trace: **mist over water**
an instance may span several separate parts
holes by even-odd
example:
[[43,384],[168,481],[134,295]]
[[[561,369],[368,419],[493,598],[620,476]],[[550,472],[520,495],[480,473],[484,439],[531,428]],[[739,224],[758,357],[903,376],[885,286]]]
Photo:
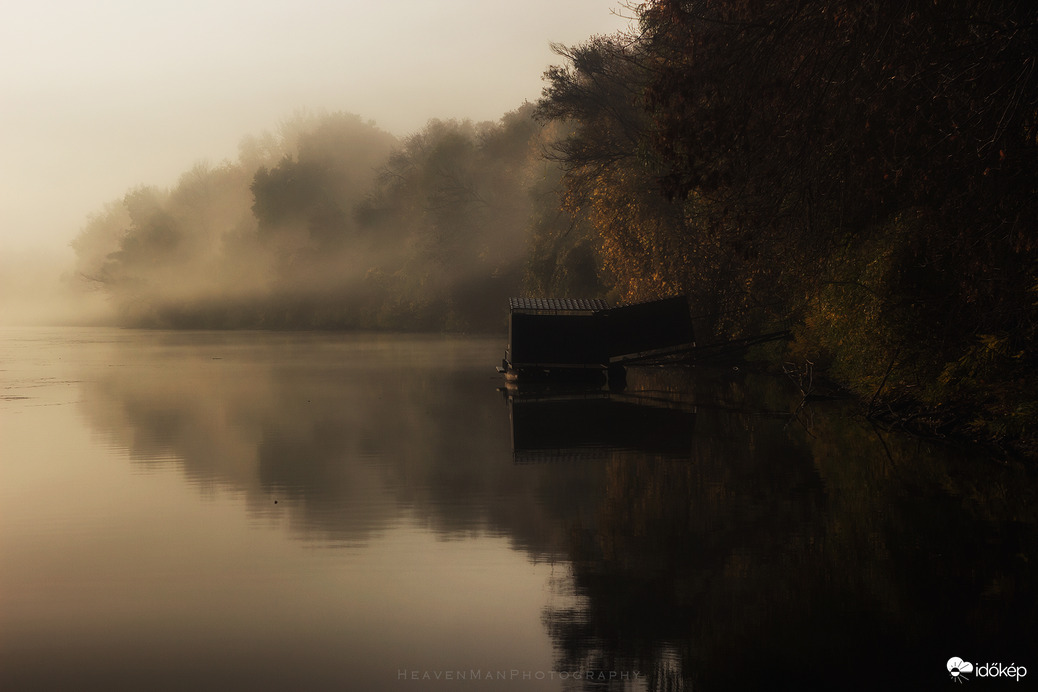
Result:
[[170,189],[137,187],[92,216],[72,244],[76,257],[75,267],[64,275],[65,291],[105,296],[113,319],[126,326],[193,328],[252,328],[301,329],[387,328],[399,330],[502,330],[506,298],[521,291],[538,217],[558,207],[558,168],[543,156],[554,129],[535,122],[531,105],[492,123],[432,121],[421,131],[401,140],[354,114],[302,114],[282,123],[278,133],[245,138],[237,163],[197,164]]
[[0,325],[30,325],[63,324],[69,325],[106,324],[112,320],[112,312],[106,296],[94,287],[84,285],[74,274],[74,259],[71,250],[63,253],[38,249],[11,250],[0,256]]

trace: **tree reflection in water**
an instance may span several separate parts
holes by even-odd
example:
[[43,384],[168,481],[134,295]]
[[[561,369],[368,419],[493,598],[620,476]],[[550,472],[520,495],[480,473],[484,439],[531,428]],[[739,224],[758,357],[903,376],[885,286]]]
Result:
[[93,427],[142,466],[177,463],[193,484],[241,491],[257,518],[278,511],[301,538],[362,546],[406,515],[446,538],[480,535],[504,536],[534,561],[554,560],[569,578],[542,617],[557,649],[557,670],[641,672],[644,682],[584,680],[565,684],[599,689],[708,690],[788,688],[927,688],[943,683],[949,656],[1035,665],[1036,643],[1036,484],[1031,473],[976,452],[875,430],[840,402],[813,403],[795,419],[800,397],[781,379],[723,370],[632,371],[624,394],[584,393],[587,409],[572,400],[539,419],[502,400],[493,368],[496,340],[352,336],[158,336],[142,346],[143,335],[114,350],[107,362],[122,364],[83,384],[83,411]]
[[[643,671],[649,690],[828,689],[888,688],[923,689],[941,683],[944,661],[958,650],[1004,662],[1027,660],[1036,651],[1035,558],[1037,554],[1034,480],[1024,471],[972,453],[878,431],[844,411],[816,410],[807,428],[766,412],[797,407],[776,380],[706,372],[697,377],[692,393],[698,405],[695,441],[688,461],[619,456],[607,462],[605,488],[594,512],[571,526],[569,550],[580,607],[548,609],[543,618],[559,648],[559,669]],[[586,682],[590,689],[625,689],[626,682]]]

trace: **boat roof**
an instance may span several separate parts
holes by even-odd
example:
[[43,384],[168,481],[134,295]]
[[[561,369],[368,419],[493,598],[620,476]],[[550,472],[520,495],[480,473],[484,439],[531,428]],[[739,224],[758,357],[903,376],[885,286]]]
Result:
[[609,305],[606,301],[598,299],[561,299],[553,298],[549,299],[537,298],[513,297],[509,299],[509,311],[563,312],[595,312],[608,309]]

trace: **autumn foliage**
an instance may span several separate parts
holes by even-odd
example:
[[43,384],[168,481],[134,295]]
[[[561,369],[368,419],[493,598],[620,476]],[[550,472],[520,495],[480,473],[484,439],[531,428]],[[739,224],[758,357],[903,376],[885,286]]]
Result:
[[791,325],[797,335],[791,357],[830,365],[830,372],[897,420],[928,417],[936,427],[953,420],[989,437],[1029,436],[1035,424],[1035,341],[1038,334],[1038,89],[1038,7],[1029,2],[932,0],[907,3],[751,0],[655,0],[635,7],[640,23],[631,35],[593,39],[582,46],[558,49],[568,64],[549,71],[541,115],[576,122],[572,135],[554,150],[566,169],[566,204],[595,230],[600,261],[619,297],[637,298],[687,291],[717,339],[742,335],[773,325]]

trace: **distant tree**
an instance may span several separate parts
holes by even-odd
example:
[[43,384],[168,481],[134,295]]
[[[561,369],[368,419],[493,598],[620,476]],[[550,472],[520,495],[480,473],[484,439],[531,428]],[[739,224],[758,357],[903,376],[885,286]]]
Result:
[[313,130],[299,135],[298,157],[286,156],[273,168],[262,166],[256,172],[251,187],[255,201],[253,207],[261,235],[269,235],[300,227],[305,228],[314,247],[325,249],[341,241],[353,231],[354,207],[362,200],[373,180],[376,167],[382,164],[395,144],[395,138],[357,116],[339,113],[322,119]]
[[110,254],[116,250],[120,241],[130,224],[129,214],[122,200],[108,202],[100,211],[89,216],[86,223],[80,232],[70,244],[76,255],[76,268],[81,277],[93,284],[107,285],[109,279],[104,270]]
[[123,202],[130,219],[130,225],[120,239],[118,249],[109,256],[110,263],[119,265],[124,276],[133,276],[140,278],[149,271],[177,260],[181,250],[182,233],[177,220],[164,208],[169,194],[154,187],[141,186],[125,195]]
[[508,295],[518,292],[526,258],[529,225],[533,206],[530,190],[540,178],[543,160],[536,144],[542,127],[532,119],[532,106],[526,106],[494,123],[431,120],[424,129],[408,137],[382,168],[377,186],[358,212],[372,243],[384,240],[397,250],[384,252],[369,276],[385,295],[380,321],[382,325],[399,327],[413,324],[454,329],[481,329],[503,326]]

